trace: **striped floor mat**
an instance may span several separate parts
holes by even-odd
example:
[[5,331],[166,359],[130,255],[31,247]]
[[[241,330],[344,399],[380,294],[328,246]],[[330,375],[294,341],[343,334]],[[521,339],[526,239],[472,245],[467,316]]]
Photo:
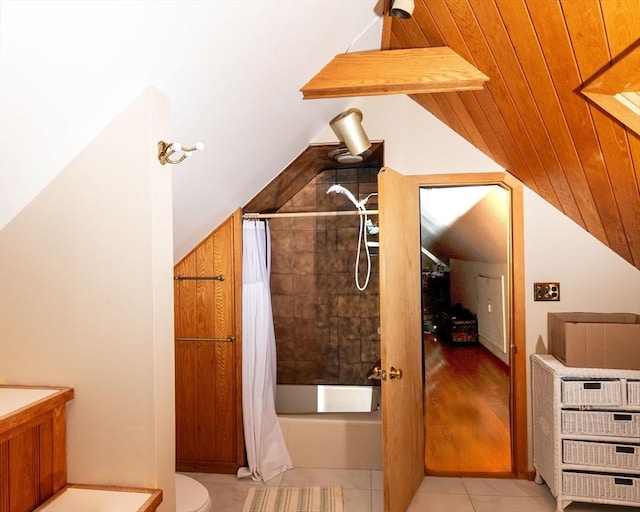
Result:
[[342,487],[250,487],[242,512],[344,512]]

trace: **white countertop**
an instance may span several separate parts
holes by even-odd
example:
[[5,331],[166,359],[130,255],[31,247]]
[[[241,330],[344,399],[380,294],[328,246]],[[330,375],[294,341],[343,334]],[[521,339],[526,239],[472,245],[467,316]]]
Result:
[[73,488],[71,487],[64,490],[59,497],[47,505],[41,511],[46,512],[86,512],[90,511],[111,512],[135,512],[139,511],[146,501],[151,497],[151,493],[108,490],[89,489]]
[[61,391],[60,389],[44,388],[12,388],[0,387],[0,418],[38,401]]

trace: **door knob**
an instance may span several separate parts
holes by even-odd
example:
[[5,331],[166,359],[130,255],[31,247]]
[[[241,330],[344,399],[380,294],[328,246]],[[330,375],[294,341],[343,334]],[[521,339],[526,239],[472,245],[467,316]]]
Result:
[[376,366],[370,371],[372,372],[368,375],[368,379],[375,380],[386,380],[387,378],[387,373],[386,371],[381,369],[380,366]]
[[402,379],[403,375],[403,373],[402,369],[396,369],[392,366],[389,371],[388,376],[389,374],[389,379],[393,380],[394,379],[398,379],[398,380]]

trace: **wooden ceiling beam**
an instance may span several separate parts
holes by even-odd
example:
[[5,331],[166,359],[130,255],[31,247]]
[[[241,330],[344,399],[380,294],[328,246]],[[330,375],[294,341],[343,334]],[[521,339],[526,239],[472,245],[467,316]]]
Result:
[[313,99],[394,94],[413,94],[475,90],[482,89],[488,77],[448,47],[431,47],[380,51],[371,51],[339,54],[306,84],[302,87],[303,99]]

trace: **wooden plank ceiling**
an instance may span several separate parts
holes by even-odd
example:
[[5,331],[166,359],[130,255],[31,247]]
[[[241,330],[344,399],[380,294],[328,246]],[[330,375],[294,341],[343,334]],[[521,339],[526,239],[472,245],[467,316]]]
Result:
[[[384,49],[448,46],[490,77],[483,90],[411,95],[414,100],[504,167],[529,187],[634,266],[640,269],[640,137],[579,92],[591,79],[614,64],[640,44],[640,0],[416,0],[412,19],[388,18],[383,35]],[[637,81],[640,70],[628,80]]]

